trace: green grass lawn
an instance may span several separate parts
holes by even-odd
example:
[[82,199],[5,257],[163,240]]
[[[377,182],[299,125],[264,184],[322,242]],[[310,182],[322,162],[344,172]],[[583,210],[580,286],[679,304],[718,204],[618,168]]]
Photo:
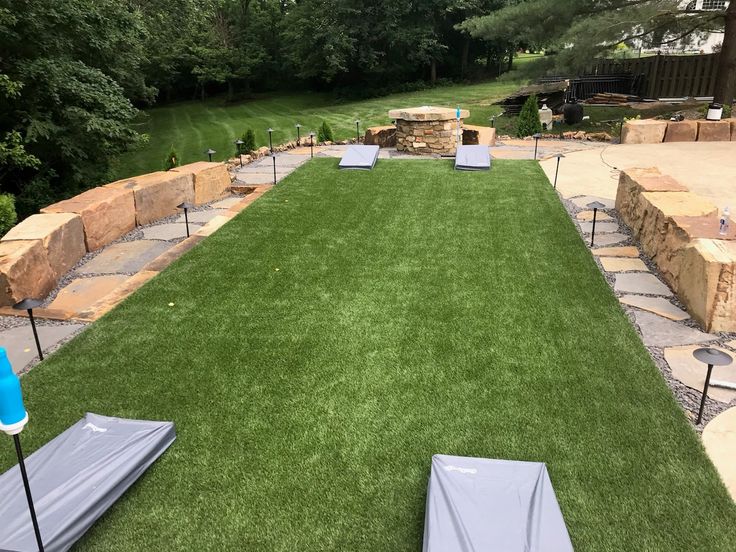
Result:
[[[736,536],[736,509],[694,434],[538,165],[530,161],[496,161],[492,172],[457,173],[449,161],[380,161],[373,172],[338,172],[336,159],[314,159],[22,379],[30,423],[23,436],[29,453],[89,411],[115,416],[176,421],[177,442],[89,533],[78,549],[87,551],[216,550],[301,551],[415,551],[421,548],[425,495],[431,455],[437,453],[546,462],[577,551],[732,551]],[[13,464],[10,441],[0,448],[0,469]]]
[[258,145],[268,145],[268,127],[274,128],[273,139],[276,144],[296,139],[296,123],[303,124],[302,137],[325,121],[331,124],[337,140],[355,137],[355,119],[361,120],[361,133],[369,126],[391,124],[387,111],[394,108],[433,105],[462,106],[471,110],[470,124],[487,125],[490,114],[499,114],[500,106],[486,107],[518,88],[519,83],[494,81],[478,84],[440,87],[419,92],[397,94],[369,100],[352,102],[337,102],[331,94],[308,93],[285,95],[272,95],[238,103],[226,103],[221,97],[204,101],[185,102],[151,109],[142,114],[136,128],[140,132],[149,134],[150,140],[144,149],[121,156],[116,169],[119,179],[161,169],[171,146],[175,147],[183,164],[208,158],[203,152],[210,148],[216,149],[215,160],[222,160],[235,155],[234,141],[249,128],[255,130]]

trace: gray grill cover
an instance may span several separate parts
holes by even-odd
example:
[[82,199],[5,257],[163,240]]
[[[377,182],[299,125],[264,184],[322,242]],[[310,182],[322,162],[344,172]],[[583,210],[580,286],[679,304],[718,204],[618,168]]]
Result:
[[455,170],[489,170],[491,166],[491,157],[489,147],[485,145],[462,145],[457,148],[455,160]]
[[432,459],[426,509],[423,552],[572,552],[572,545],[544,463],[510,461],[436,455]]
[[[67,551],[112,504],[117,500],[175,440],[174,423],[131,420],[107,417],[89,413],[85,417],[27,458],[26,465],[44,547],[47,552]],[[0,476],[0,550],[4,552],[38,551],[19,469],[17,465]]]
[[339,168],[344,169],[356,169],[369,170],[373,168],[378,157],[379,151],[379,146],[375,145],[350,145],[339,163]]

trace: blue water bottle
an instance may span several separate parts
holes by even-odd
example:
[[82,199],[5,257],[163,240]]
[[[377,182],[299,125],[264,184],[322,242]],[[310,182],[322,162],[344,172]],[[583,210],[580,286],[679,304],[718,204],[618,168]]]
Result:
[[14,435],[20,433],[28,421],[28,415],[24,407],[19,379],[13,371],[4,348],[0,347],[0,430],[10,435]]

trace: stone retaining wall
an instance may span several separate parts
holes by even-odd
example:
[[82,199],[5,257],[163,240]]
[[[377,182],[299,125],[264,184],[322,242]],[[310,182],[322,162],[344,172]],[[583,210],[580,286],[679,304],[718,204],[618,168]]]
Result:
[[157,172],[123,180],[89,190],[72,198],[51,205],[13,227],[0,241],[0,306],[11,305],[25,298],[44,298],[55,286],[57,281],[86,254],[112,242],[134,229],[136,225],[143,225],[176,213],[178,205],[185,201],[197,204],[208,203],[226,195],[231,183],[225,164],[201,162],[183,166],[169,172]]
[[615,205],[623,222],[629,226],[641,245],[642,250],[656,263],[663,278],[678,296],[693,317],[708,331],[736,331],[736,279],[734,273],[736,266],[736,225],[732,224],[728,236],[719,236],[719,216],[717,207],[688,190],[683,184],[653,168],[645,169],[630,169],[621,172]]
[[622,130],[621,143],[630,144],[693,141],[736,141],[736,119],[731,118],[718,121],[694,120],[678,121],[671,121],[650,119],[626,121]]

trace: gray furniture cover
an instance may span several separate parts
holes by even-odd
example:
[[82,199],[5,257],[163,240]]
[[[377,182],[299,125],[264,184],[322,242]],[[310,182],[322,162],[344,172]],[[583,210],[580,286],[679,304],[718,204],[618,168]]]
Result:
[[[175,430],[172,422],[158,422],[120,419],[88,413],[85,417],[31,455],[25,460],[44,547],[47,552],[67,551],[112,504],[116,501],[175,440]],[[29,552],[38,550],[19,469],[17,465],[0,476],[0,551]]]
[[572,545],[544,463],[497,460],[440,455],[434,455],[432,461],[426,507],[423,552],[573,552]]
[[455,160],[455,170],[489,170],[491,167],[491,157],[489,147],[485,145],[460,145],[457,149]]
[[339,164],[339,168],[344,169],[353,169],[370,170],[374,167],[378,157],[379,151],[379,146],[375,145],[350,145],[341,159]]

